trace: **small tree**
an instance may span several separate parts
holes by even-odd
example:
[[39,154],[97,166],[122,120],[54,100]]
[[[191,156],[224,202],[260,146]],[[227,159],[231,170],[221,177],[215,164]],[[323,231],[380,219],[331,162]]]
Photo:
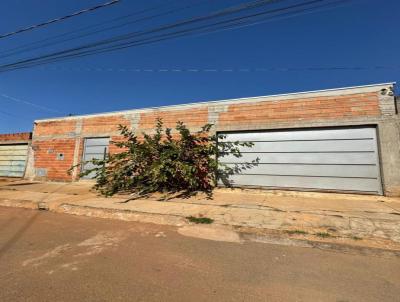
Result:
[[[157,119],[154,134],[143,134],[143,139],[139,139],[133,131],[124,126],[118,126],[124,139],[120,142],[110,142],[123,151],[114,154],[110,154],[103,160],[94,159],[90,161],[96,167],[82,172],[79,176],[84,176],[94,172],[96,183],[94,188],[100,191],[103,195],[110,196],[118,192],[136,193],[140,195],[156,192],[170,193],[182,191],[188,193],[199,191],[210,193],[216,185],[219,177],[226,185],[229,185],[229,175],[241,169],[250,167],[254,162],[238,166],[230,167],[218,163],[218,156],[230,154],[236,157],[241,157],[239,146],[253,146],[247,142],[216,142],[224,136],[220,135],[210,134],[211,124],[204,125],[200,131],[193,133],[181,122],[177,122],[176,126],[177,136],[173,136],[171,127],[164,129],[162,119]],[[87,164],[85,162],[78,165]]]

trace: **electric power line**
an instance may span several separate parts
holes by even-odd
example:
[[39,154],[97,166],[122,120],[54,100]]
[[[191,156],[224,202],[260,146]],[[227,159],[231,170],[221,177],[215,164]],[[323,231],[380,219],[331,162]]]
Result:
[[[291,9],[310,4],[311,3],[321,2],[325,0],[316,0],[301,4],[295,5],[288,7],[259,13],[224,21],[185,30],[164,34],[123,43],[103,48],[85,51],[78,53],[74,53],[56,57],[49,62],[56,62],[64,59],[82,57],[84,56],[102,53],[149,44],[184,36],[191,34],[195,34],[197,35],[210,33],[248,26],[265,22],[280,17],[284,17],[296,15],[312,10],[329,6],[347,1],[348,0],[339,0],[334,3],[325,4],[310,8],[304,8],[285,13],[281,13],[278,15],[274,15],[258,22],[247,21],[241,19],[246,19],[267,14],[275,13],[279,11]],[[43,60],[42,63],[50,63]]]
[[[43,39],[30,43],[25,44],[14,48],[9,49],[3,52],[0,52],[0,58],[4,58],[25,52],[43,48],[44,47],[52,46],[69,41],[73,40],[78,39],[99,33],[126,26],[160,17],[186,9],[191,8],[197,5],[206,2],[213,0],[202,0],[192,4],[179,8],[175,10],[169,10],[165,12],[149,16],[144,17],[120,24],[114,26],[103,28],[99,30],[89,32],[81,35],[75,36],[62,40],[56,40],[59,38],[72,35],[73,34],[86,31],[86,30],[94,28],[126,19],[130,17],[140,15],[146,12],[153,11],[162,8],[175,1],[171,0],[163,3],[162,5],[155,6],[112,19],[94,24],[75,30]],[[48,41],[54,41],[45,43],[44,42]]]
[[[134,37],[161,31],[189,24],[195,22],[201,21],[205,21],[210,18],[219,17],[223,16],[227,14],[236,13],[242,11],[242,10],[256,7],[270,3],[281,1],[284,0],[255,0],[257,1],[248,2],[244,4],[237,5],[226,9],[217,11],[205,16],[194,17],[170,24],[165,25],[158,27],[154,29],[143,31],[137,31],[107,39],[96,42],[91,43],[68,49],[48,54],[36,58],[45,58],[56,55],[60,55],[69,52],[77,51],[83,49],[91,48],[124,40]],[[5,65],[7,67],[12,65],[26,63],[30,61],[36,59],[34,58],[29,59]]]
[[[101,53],[148,44],[180,37],[186,36],[193,33],[197,35],[205,34],[213,32],[228,30],[240,27],[248,26],[265,22],[274,19],[280,19],[283,17],[288,17],[304,13],[308,11],[329,6],[346,1],[347,0],[340,0],[333,3],[324,4],[319,6],[315,6],[311,8],[303,8],[286,13],[282,12],[277,15],[270,16],[258,22],[242,20],[257,16],[274,13],[318,2],[325,1],[323,0],[316,0],[314,1],[310,1],[306,3],[294,5],[287,7],[278,9],[245,16],[212,24],[175,32],[167,34],[161,34],[161,35],[134,41],[91,51],[82,52],[77,54],[67,55],[53,59],[52,62],[56,62],[65,59],[79,57]],[[41,63],[47,63],[46,61]]]
[[[113,23],[122,19],[124,19],[144,13],[144,12],[153,10],[159,8],[159,6],[154,6],[156,7],[151,7],[146,9],[131,13],[127,15],[122,16],[90,25],[76,29],[71,31],[65,32],[61,34],[51,36],[43,39],[28,43],[12,48],[0,52],[0,55],[11,55],[15,53],[12,51],[21,50],[23,51],[31,48],[28,47],[39,44],[43,42],[49,41],[66,36],[94,28],[107,24]],[[168,3],[173,1],[173,0],[166,2]]]
[[66,71],[99,72],[118,72],[155,73],[161,73],[165,72],[174,73],[210,73],[214,72],[218,73],[241,72],[245,73],[256,72],[286,72],[293,71],[291,72],[302,71],[352,71],[377,70],[400,69],[400,66],[322,66],[318,67],[276,67],[254,68],[184,68],[180,67],[170,68],[145,68],[123,67],[118,68],[110,67],[41,67],[40,70],[55,71]]
[[120,2],[120,0],[112,0],[112,1],[102,4],[85,9],[75,12],[71,14],[60,17],[53,19],[37,24],[23,28],[10,32],[3,34],[0,35],[0,39],[4,38],[18,34],[28,31],[32,30],[52,24],[58,22],[63,21],[70,18],[86,13],[102,8],[110,6]]
[[[57,52],[4,65],[0,67],[5,71],[11,68],[22,67],[22,68],[50,62],[70,57],[86,55],[130,47],[151,43],[179,36],[185,35],[194,31],[205,30],[215,30],[214,26],[220,26],[217,30],[226,29],[220,25],[233,26],[243,25],[243,20],[249,19],[255,16],[261,16],[267,14],[276,13],[283,11],[308,5],[317,4],[325,1],[323,0],[316,0],[268,11],[228,20],[185,30],[164,34],[158,36],[126,42],[110,46],[108,48],[89,50],[102,45],[111,44],[120,41],[126,40],[136,36],[146,36],[146,35],[197,22],[205,21],[217,17],[240,12],[247,9],[257,7],[274,2],[279,2],[271,0],[267,1],[263,1],[253,1],[244,5],[236,6],[204,16],[196,17],[155,28],[150,30],[135,32],[116,37],[112,39],[108,39]],[[346,2],[344,0],[333,3]],[[299,9],[295,13],[301,12]],[[90,49],[83,52],[84,49]],[[327,5],[331,5],[332,3],[328,3]],[[312,7],[307,9],[314,9]]]
[[15,115],[11,113],[1,110],[0,109],[0,114],[14,118],[20,119],[27,120],[27,117],[22,116],[18,115]]
[[8,100],[19,103],[27,105],[46,111],[56,113],[64,113],[60,111],[52,108],[51,108],[40,105],[27,101],[17,98],[10,96],[0,92],[0,96]]

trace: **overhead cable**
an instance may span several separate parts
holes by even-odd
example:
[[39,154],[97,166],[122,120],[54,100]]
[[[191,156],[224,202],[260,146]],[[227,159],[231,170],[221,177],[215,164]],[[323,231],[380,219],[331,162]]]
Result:
[[10,32],[4,34],[0,34],[0,39],[4,38],[18,34],[28,31],[34,30],[38,28],[42,27],[71,18],[86,13],[91,12],[95,10],[113,5],[121,1],[119,0],[112,0],[112,1],[102,4],[85,9],[75,12],[71,14],[60,17],[47,21],[37,24],[33,25],[23,28]]
[[42,110],[55,113],[64,113],[60,111],[52,108],[51,108],[40,105],[27,101],[17,98],[10,96],[0,92],[0,96],[11,101],[27,105]]
[[[209,32],[213,32],[250,24],[255,21],[260,22],[260,18],[271,19],[292,14],[298,14],[307,11],[311,11],[322,7],[349,1],[342,0],[325,3],[325,0],[315,0],[293,5],[279,8],[250,14],[208,24],[187,28],[180,30],[164,33],[163,31],[193,23],[196,24],[200,19],[200,23],[211,15],[197,17],[167,25],[144,31],[140,31],[89,44],[28,59],[0,66],[0,71],[5,71],[19,68],[23,68],[60,61],[61,60],[117,50],[126,48],[148,44],[192,34],[201,34]],[[278,1],[255,1],[247,5],[253,6]],[[214,17],[227,11],[210,14]],[[144,36],[136,40],[131,38]],[[153,34],[158,32],[162,33],[158,35]],[[237,13],[237,7],[233,10]],[[228,10],[232,11],[232,7]]]
[[[141,22],[146,21],[164,16],[194,7],[199,4],[213,0],[202,0],[195,3],[174,9],[171,9],[165,12],[139,18],[124,23],[95,30],[78,35],[72,35],[77,33],[84,32],[89,29],[97,28],[111,23],[142,14],[146,12],[157,10],[166,6],[170,3],[175,1],[173,0],[164,2],[162,5],[154,6],[126,15],[102,22],[94,24],[71,31],[29,43],[0,52],[0,58],[4,58],[16,55],[25,52],[40,49],[46,47],[52,46],[74,40],[79,39],[100,33]],[[70,36],[74,36],[60,40],[57,39]]]

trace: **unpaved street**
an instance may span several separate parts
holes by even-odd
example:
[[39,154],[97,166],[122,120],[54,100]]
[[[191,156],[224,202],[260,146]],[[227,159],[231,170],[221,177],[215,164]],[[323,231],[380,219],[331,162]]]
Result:
[[400,294],[400,259],[395,257],[381,258],[373,256],[352,255],[307,248],[293,247],[255,243],[233,243],[212,241],[182,236],[176,232],[176,228],[146,224],[81,217],[45,212],[0,207],[0,301],[342,301],[398,301]]

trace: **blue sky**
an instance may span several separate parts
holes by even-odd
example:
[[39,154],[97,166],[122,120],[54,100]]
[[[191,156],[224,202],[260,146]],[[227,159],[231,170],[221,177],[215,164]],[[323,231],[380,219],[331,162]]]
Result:
[[[192,36],[90,57],[22,70],[0,73],[0,133],[30,131],[34,119],[75,114],[83,114],[202,101],[284,93],[397,81],[400,75],[398,27],[398,19],[395,15],[400,9],[400,3],[395,0],[353,0],[339,7],[272,21],[248,27],[198,36]],[[194,8],[148,22],[140,23],[91,37],[1,59],[1,53],[15,47],[120,16],[163,3],[159,0],[135,1],[124,0],[119,4],[39,29],[0,40],[0,60],[2,64],[24,58],[139,29],[144,29],[218,9],[250,0],[233,0],[205,1]],[[102,0],[68,1],[36,0],[0,1],[0,11],[7,12],[0,20],[0,34],[106,2]],[[305,70],[320,67],[362,67],[355,70]],[[196,0],[181,1],[172,1],[172,8],[200,1]],[[170,71],[173,69],[197,69],[202,71],[196,72]],[[169,71],[153,71],[165,68]],[[26,101],[38,106],[27,105]],[[12,100],[1,95],[16,98]],[[278,68],[273,72],[270,68]]]

